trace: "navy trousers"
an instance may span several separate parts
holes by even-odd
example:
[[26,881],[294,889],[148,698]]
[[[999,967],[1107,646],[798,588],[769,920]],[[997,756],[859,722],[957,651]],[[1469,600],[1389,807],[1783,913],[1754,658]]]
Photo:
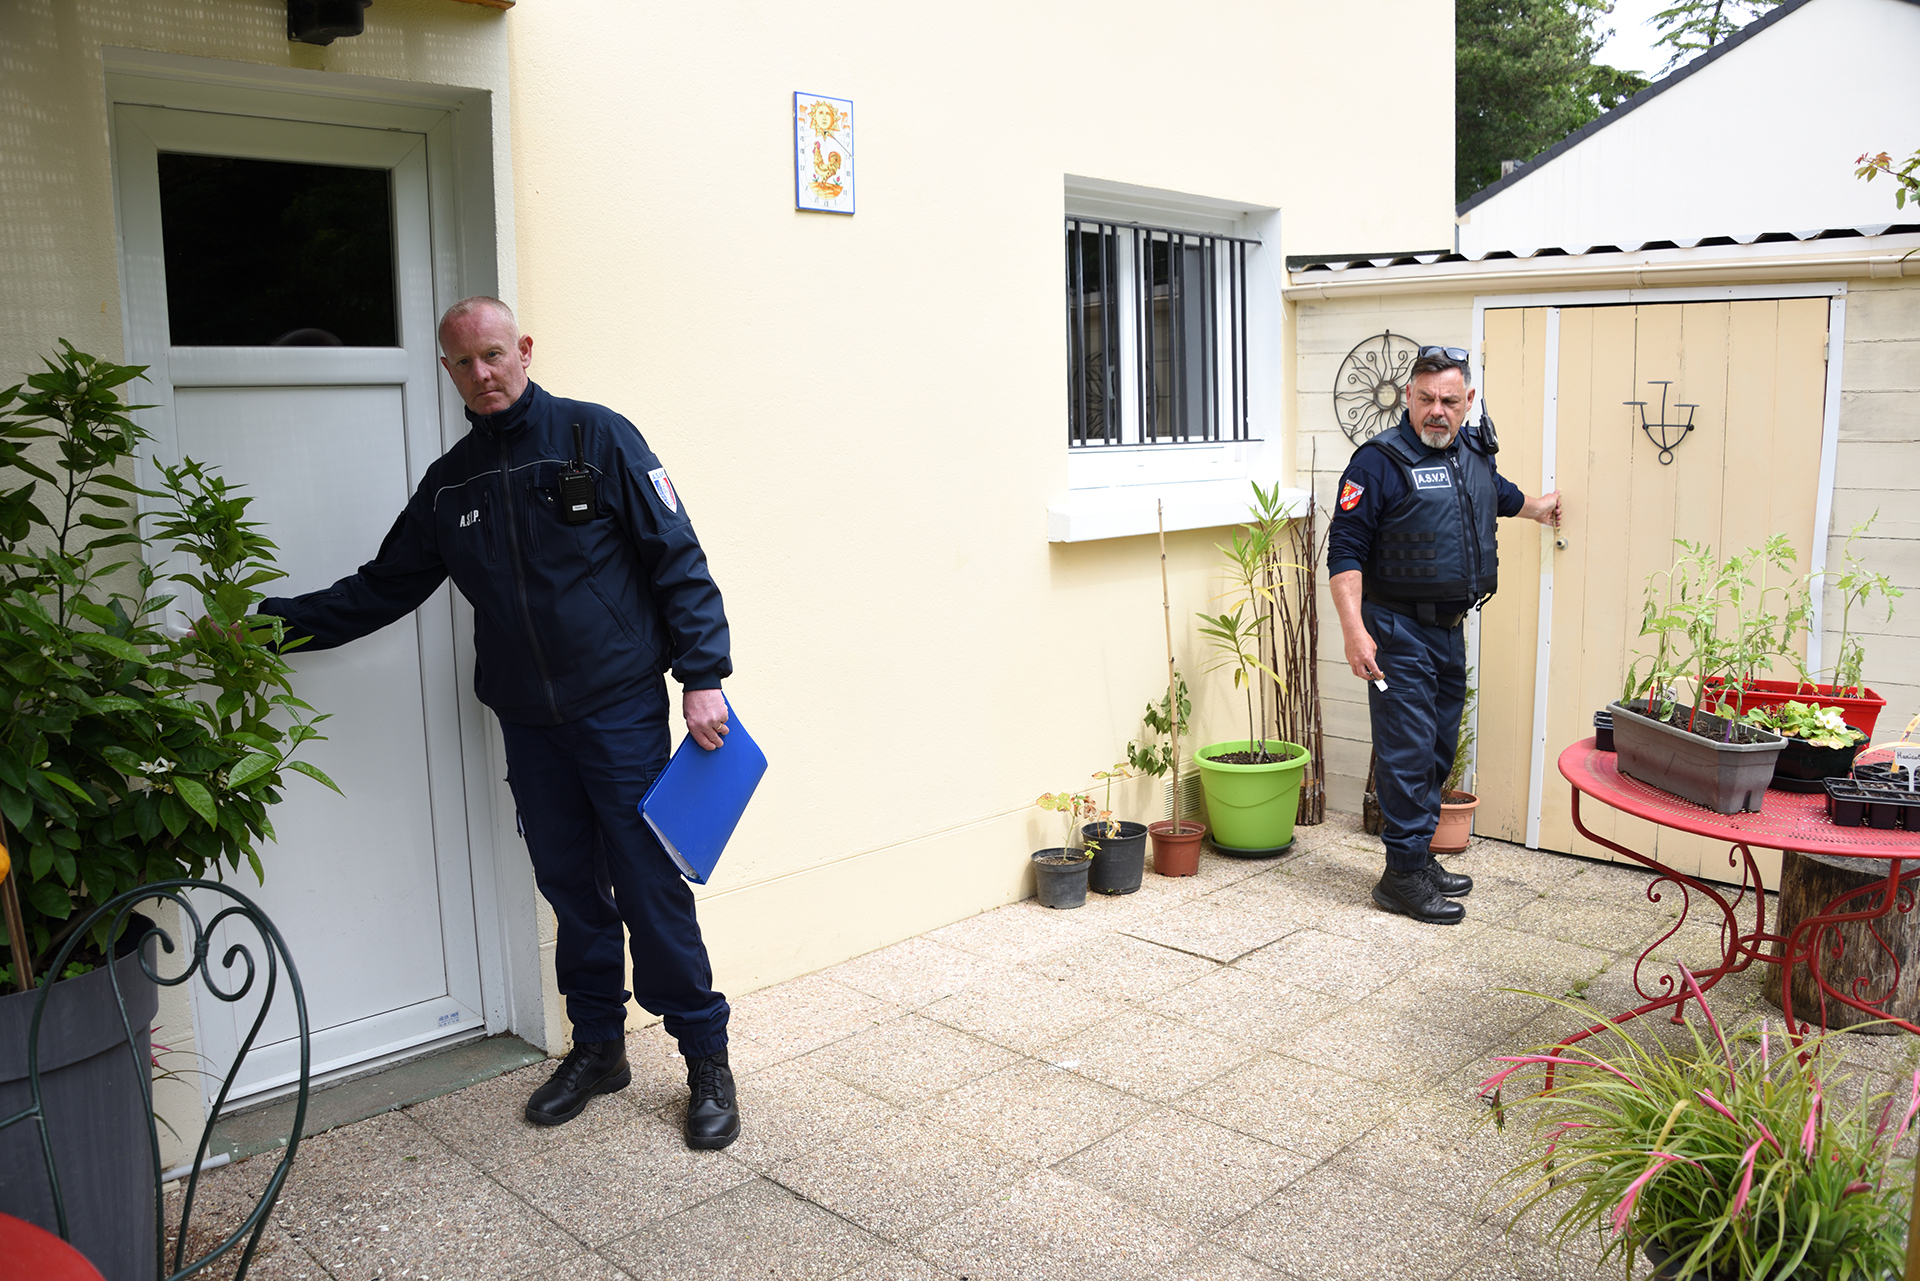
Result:
[[710,962],[696,922],[694,894],[637,810],[639,801],[669,758],[668,700],[664,679],[633,700],[556,727],[501,723],[511,786],[538,887],[557,917],[556,972],[577,1044],[615,1041],[624,1035],[623,928],[631,945],[634,997],[643,1008],[659,1016],[686,1058],[710,1056],[726,1048],[729,1005],[713,988]]
[[1362,621],[1377,647],[1376,661],[1389,688],[1384,693],[1371,683],[1367,686],[1375,762],[1376,797],[1382,813],[1387,868],[1405,872],[1424,866],[1430,857],[1429,846],[1440,812],[1443,785],[1453,763],[1466,694],[1464,624],[1447,628],[1427,625],[1390,611],[1369,600],[1362,602]]

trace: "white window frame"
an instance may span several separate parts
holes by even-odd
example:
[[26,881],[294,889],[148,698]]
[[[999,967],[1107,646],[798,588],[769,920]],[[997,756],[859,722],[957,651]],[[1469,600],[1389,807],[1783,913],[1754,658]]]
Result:
[[[1157,527],[1157,509],[1164,508],[1167,530],[1211,528],[1245,521],[1251,501],[1251,482],[1277,483],[1284,474],[1285,381],[1281,364],[1283,314],[1279,262],[1279,211],[1273,208],[1071,175],[1065,179],[1064,219],[1079,217],[1232,237],[1258,242],[1247,246],[1245,372],[1248,432],[1245,440],[1071,447],[1067,445],[1065,488],[1048,503],[1049,541],[1079,542],[1152,533]],[[1139,391],[1123,381],[1121,417],[1130,433],[1137,433]],[[1129,361],[1137,338],[1123,323],[1119,359]],[[1221,343],[1220,360],[1232,359],[1227,344]],[[1223,414],[1222,436],[1232,434]],[[1294,497],[1304,505],[1304,490]]]

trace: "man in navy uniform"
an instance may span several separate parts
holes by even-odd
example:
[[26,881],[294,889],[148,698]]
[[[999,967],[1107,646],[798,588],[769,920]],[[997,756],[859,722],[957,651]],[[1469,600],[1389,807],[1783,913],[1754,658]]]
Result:
[[686,511],[662,466],[633,424],[603,406],[559,399],[528,380],[532,343],[503,302],[480,296],[450,307],[439,325],[442,364],[465,403],[471,431],[432,465],[372,561],[325,590],[262,602],[260,613],[279,615],[314,649],[332,648],[376,631],[413,611],[449,576],[475,609],[475,693],[499,717],[511,786],[538,886],[557,916],[556,972],[572,1027],[572,1051],[525,1105],[529,1122],[556,1126],[577,1117],[593,1096],[626,1088],[631,1078],[624,1047],[623,924],[631,942],[635,999],[664,1022],[686,1061],[690,1094],[684,1136],[690,1148],[722,1148],[738,1137],[740,1117],[727,1055],[728,1003],[715,990],[689,887],[638,812],[638,803],[669,757],[668,695],[662,673],[670,665],[681,687],[687,731],[703,749],[720,749],[728,727],[721,681],[731,674],[729,631],[719,594]]
[[1468,353],[1456,348],[1425,347],[1410,367],[1407,412],[1396,426],[1360,447],[1343,473],[1329,534],[1328,569],[1350,669],[1366,681],[1387,867],[1371,894],[1380,907],[1427,923],[1450,924],[1463,920],[1472,878],[1443,869],[1429,850],[1455,751],[1466,692],[1464,619],[1495,593],[1497,582],[1496,516],[1521,516],[1558,527],[1561,501],[1558,491],[1530,499],[1498,473],[1479,424],[1465,426],[1476,397],[1468,382]]

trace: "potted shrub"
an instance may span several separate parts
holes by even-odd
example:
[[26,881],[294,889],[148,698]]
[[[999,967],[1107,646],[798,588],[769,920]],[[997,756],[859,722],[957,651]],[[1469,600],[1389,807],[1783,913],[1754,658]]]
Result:
[[1175,673],[1173,689],[1156,704],[1148,703],[1143,714],[1143,723],[1149,732],[1145,742],[1133,741],[1128,744],[1129,766],[1146,776],[1158,778],[1171,774],[1174,818],[1146,824],[1152,842],[1154,871],[1163,876],[1184,876],[1197,874],[1200,843],[1207,829],[1204,824],[1179,817],[1181,798],[1179,752],[1179,737],[1187,729],[1191,706],[1186,682]]
[[1132,777],[1125,762],[1118,762],[1108,770],[1096,772],[1092,777],[1105,786],[1104,806],[1095,812],[1093,821],[1083,826],[1082,835],[1088,847],[1094,850],[1088,875],[1088,889],[1107,895],[1128,894],[1138,890],[1142,882],[1147,826],[1141,823],[1116,819],[1111,808],[1111,789],[1113,782]]
[[[1640,635],[1655,637],[1654,654],[1641,656],[1628,670],[1621,700],[1610,705],[1619,770],[1628,775],[1723,814],[1759,810],[1784,740],[1779,734],[1740,722],[1737,696],[1729,716],[1714,716],[1706,708],[1714,679],[1726,683],[1764,669],[1786,649],[1800,613],[1796,606],[1777,616],[1769,611],[1787,590],[1771,581],[1771,571],[1792,567],[1795,554],[1784,536],[1776,535],[1761,547],[1720,561],[1708,545],[1678,541],[1683,553],[1672,569],[1649,576]],[[1679,703],[1673,687],[1682,681],[1694,690],[1692,704]],[[1644,679],[1639,674],[1640,663],[1652,663]]]
[[[1645,1044],[1608,1019],[1592,1039],[1498,1059],[1508,1065],[1481,1084],[1499,1126],[1518,1108],[1531,1115],[1529,1156],[1502,1177],[1518,1219],[1545,1205],[1558,1213],[1547,1234],[1557,1243],[1596,1233],[1605,1243],[1601,1264],[1621,1251],[1642,1250],[1664,1278],[1855,1278],[1870,1281],[1898,1276],[1903,1262],[1913,1161],[1895,1154],[1920,1108],[1920,1071],[1898,1093],[1867,1095],[1822,1053],[1819,1036],[1775,1054],[1765,1020],[1724,1036],[1695,978],[1682,967],[1684,987],[1697,1003],[1710,1038],[1691,1019],[1692,1050],[1677,1053],[1650,1036]],[[1516,1078],[1538,1080],[1542,1088],[1512,1102]],[[1588,1018],[1590,1008],[1556,1000]]]
[[1209,670],[1230,670],[1235,688],[1245,690],[1248,738],[1212,743],[1197,749],[1194,761],[1201,774],[1214,848],[1223,853],[1244,857],[1271,857],[1285,852],[1292,842],[1302,775],[1309,758],[1304,747],[1264,736],[1264,717],[1255,715],[1256,686],[1263,675],[1279,687],[1280,677],[1263,660],[1263,620],[1269,616],[1253,606],[1268,593],[1266,572],[1285,521],[1281,519],[1247,526],[1223,550],[1232,582],[1233,610],[1217,615],[1201,614],[1201,633],[1210,641],[1219,657]]
[[1098,813],[1087,793],[1064,792],[1043,794],[1035,802],[1043,809],[1061,813],[1067,822],[1067,842],[1061,847],[1042,848],[1030,856],[1035,876],[1036,894],[1042,906],[1065,909],[1078,908],[1085,904],[1091,860],[1099,844],[1084,841],[1083,820],[1092,818]]
[[[1478,797],[1463,788],[1472,757],[1475,734],[1471,718],[1477,701],[1477,688],[1469,683],[1463,707],[1456,750],[1449,774],[1443,785],[1441,811],[1429,849],[1434,854],[1451,854],[1463,851],[1470,841]],[[1469,682],[1473,680],[1473,669],[1469,668],[1464,678]]]
[[[93,907],[139,885],[246,867],[260,876],[259,842],[273,834],[267,816],[290,768],[333,786],[322,772],[288,753],[317,734],[310,708],[292,695],[279,620],[251,617],[260,585],[276,578],[272,546],[244,516],[250,500],[196,462],[162,468],[160,489],[142,490],[125,477],[143,433],[117,391],[143,371],[95,359],[64,343],[45,371],[0,394],[0,805],[13,874],[1,883],[10,964],[0,968],[0,1027],[25,1027],[39,982],[54,983],[46,1016],[71,1025],[71,1038],[85,1038],[90,1021],[111,1020],[109,1042],[123,1036],[110,984],[85,981],[140,936],[115,939],[105,921],[75,950],[62,975],[44,969]],[[156,593],[155,559],[177,551],[193,563],[165,580],[193,590],[203,616],[178,636],[161,629],[159,614],[173,596]],[[121,1146],[56,1153],[57,1163],[83,1183],[87,1166],[119,1163],[142,1171],[148,1153],[144,1115]],[[107,1215],[136,1236],[151,1263],[153,1195],[149,1171],[141,1198]],[[0,1168],[39,1166],[38,1138],[22,1125],[0,1134]],[[119,1247],[75,1236],[75,1244],[95,1258],[118,1254]],[[125,982],[149,985],[138,964],[118,963]],[[104,1055],[75,1064],[76,1072],[118,1056]],[[144,517],[133,506],[143,497],[153,505]],[[129,992],[130,1010],[151,1004]]]

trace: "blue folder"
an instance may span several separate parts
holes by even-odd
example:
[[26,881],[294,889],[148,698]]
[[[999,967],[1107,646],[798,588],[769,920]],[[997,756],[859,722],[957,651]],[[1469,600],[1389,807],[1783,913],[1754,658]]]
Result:
[[728,732],[717,750],[702,749],[690,734],[684,738],[668,765],[650,787],[639,806],[641,814],[688,881],[706,883],[768,766],[765,755],[734,714],[729,702]]

